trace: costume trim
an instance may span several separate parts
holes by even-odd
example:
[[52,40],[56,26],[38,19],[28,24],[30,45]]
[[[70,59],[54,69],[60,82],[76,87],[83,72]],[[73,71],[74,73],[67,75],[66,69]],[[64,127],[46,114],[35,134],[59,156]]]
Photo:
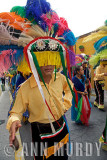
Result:
[[[56,151],[62,147],[68,142],[69,138],[69,134],[68,134],[58,143],[57,144],[57,145],[50,147],[44,150],[44,155],[46,155],[46,159],[50,157],[51,155],[55,154]],[[47,156],[47,154],[48,154],[48,155]]]
[[65,122],[64,122],[61,128],[58,129],[55,133],[49,134],[44,134],[40,135],[41,139],[50,138],[54,137],[55,136],[60,133],[63,129],[65,125]]

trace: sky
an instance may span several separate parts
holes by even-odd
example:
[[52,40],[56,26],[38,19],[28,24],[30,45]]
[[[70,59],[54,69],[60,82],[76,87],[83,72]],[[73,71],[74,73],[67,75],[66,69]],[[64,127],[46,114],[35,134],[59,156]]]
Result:
[[[67,20],[69,27],[72,31],[76,37],[87,33],[95,30],[99,27],[102,26],[107,18],[107,0],[46,0],[51,3],[51,8],[57,12],[57,13],[60,17],[64,17]],[[2,2],[0,6],[0,12],[9,12],[12,7],[15,6],[25,6],[27,0],[0,0]]]

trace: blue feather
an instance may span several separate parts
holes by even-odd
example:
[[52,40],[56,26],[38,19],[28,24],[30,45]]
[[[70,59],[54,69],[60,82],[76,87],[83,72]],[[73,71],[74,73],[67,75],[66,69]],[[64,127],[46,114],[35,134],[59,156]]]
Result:
[[23,47],[21,45],[20,47],[16,45],[0,45],[0,51],[11,49],[13,50],[16,49],[16,50],[21,49],[23,50]]
[[56,34],[58,30],[58,24],[56,23],[53,25],[54,29],[54,34],[51,36],[55,38]]
[[42,15],[47,13],[51,10],[50,6],[50,2],[49,4],[46,0],[28,0],[25,8],[26,10],[26,16],[27,18],[32,17],[33,17],[38,24],[44,29],[46,28],[46,24],[44,22],[41,17]]
[[19,63],[20,60],[23,59],[23,49],[18,49],[15,55],[14,56],[15,63]]
[[68,46],[72,46],[76,43],[76,39],[72,31],[68,30],[64,31],[64,32],[62,36],[63,38],[64,36],[64,40],[59,39],[61,40],[59,41],[65,42],[63,43],[67,43]]
[[104,37],[97,41],[94,45],[95,50],[101,49],[100,48],[101,44],[105,41],[107,41],[107,36]]
[[97,54],[103,50],[107,49],[107,45],[106,45],[102,47],[99,47],[101,48],[97,50],[96,54]]

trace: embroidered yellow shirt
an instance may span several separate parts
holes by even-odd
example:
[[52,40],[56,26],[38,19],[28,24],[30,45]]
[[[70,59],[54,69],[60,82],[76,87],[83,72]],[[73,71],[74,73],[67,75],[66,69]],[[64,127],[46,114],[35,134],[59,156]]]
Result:
[[105,67],[102,66],[104,65],[101,65],[96,68],[95,78],[94,76],[94,81],[99,80],[104,80]]
[[[25,112],[27,108],[29,112],[29,122],[36,122],[45,123],[49,123],[49,121],[48,114],[52,122],[55,121],[53,117],[47,108],[47,107],[44,102],[41,95],[36,82],[33,75],[28,79],[28,80],[23,83],[18,91],[14,106],[13,105],[13,109],[10,112],[10,116],[7,123],[7,129],[9,130],[12,123],[13,122],[17,120],[22,120],[22,116],[24,112]],[[71,107],[72,101],[72,95],[66,80],[65,76],[57,72],[56,79],[54,82],[54,73],[51,80],[49,84],[46,84],[47,87],[50,93],[50,96],[46,89],[43,83],[41,82],[40,82],[43,89],[44,94],[48,104],[49,104],[50,107],[52,112],[57,120],[64,114],[65,110],[67,110]],[[65,92],[65,96],[63,98],[62,94],[63,90]],[[72,87],[73,89],[73,83],[69,80]]]

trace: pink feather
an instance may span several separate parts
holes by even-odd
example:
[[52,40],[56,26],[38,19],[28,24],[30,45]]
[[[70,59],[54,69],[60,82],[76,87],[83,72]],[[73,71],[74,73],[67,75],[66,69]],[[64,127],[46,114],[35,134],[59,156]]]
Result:
[[[8,72],[8,69],[13,65],[11,64],[15,63],[14,58],[13,57],[16,52],[16,50],[12,51],[14,50],[8,49],[10,50],[5,50],[1,52],[0,57],[0,73],[3,74],[4,72]],[[11,57],[11,59],[9,58]],[[11,56],[11,55],[12,55],[13,56]]]
[[58,24],[59,26],[57,34],[59,36],[63,35],[64,31],[66,31],[68,28],[69,30],[67,22],[64,18],[60,17],[60,22]]
[[50,31],[52,27],[55,23],[59,23],[60,20],[57,14],[58,13],[52,12],[52,14],[48,13],[49,14],[44,14],[40,17],[46,22],[47,26],[48,24],[49,30]]

